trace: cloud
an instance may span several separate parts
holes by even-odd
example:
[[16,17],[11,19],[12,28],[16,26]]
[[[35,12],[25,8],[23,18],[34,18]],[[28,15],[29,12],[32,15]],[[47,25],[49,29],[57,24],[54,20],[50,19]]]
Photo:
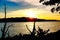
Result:
[[[35,8],[36,6],[27,3],[26,2],[12,3],[11,1],[9,4],[7,4],[7,9],[10,11],[11,10],[12,11],[12,10],[22,10],[23,9]],[[11,3],[12,3],[12,4]],[[9,5],[10,4],[10,5]]]
[[26,17],[26,13],[29,12],[35,12],[33,14],[39,15],[43,16],[41,15],[47,13],[48,15],[47,11],[35,8],[31,8],[29,9],[19,10],[8,12],[6,13],[8,13],[7,16],[8,17]]
[[[43,3],[39,3],[39,0],[29,0],[31,1],[27,0],[9,0],[9,1],[17,3],[22,6],[18,6],[22,8],[20,9],[31,8],[37,8],[45,10],[50,10],[45,8],[47,7],[41,4]],[[48,0],[46,0],[46,1],[47,1]],[[18,9],[19,9],[19,8],[18,7]]]
[[[8,0],[6,1],[6,5],[7,5],[7,12],[9,12],[9,11],[16,11],[17,10],[29,9],[29,8],[38,8],[38,9],[43,9],[43,10],[46,10],[46,6],[45,6],[39,3],[39,0],[30,0],[30,1],[29,0]],[[0,6],[0,8],[3,8]],[[2,3],[3,1],[0,2]],[[0,9],[1,11],[2,9]],[[47,10],[48,10],[48,9]],[[2,12],[2,11],[1,12]]]
[[17,2],[24,2],[34,5],[40,5],[39,0],[29,0],[31,1],[27,0],[10,0],[8,1]]
[[23,0],[7,0],[7,1],[18,2],[25,1]]
[[30,0],[26,0],[24,1],[33,5],[40,5],[39,0],[32,0],[28,1]]
[[[7,0],[6,3],[7,11],[12,11],[19,10],[32,8],[37,7],[33,5],[23,1],[23,0],[22,1],[20,0],[19,2],[15,2],[15,0],[14,1],[13,3],[13,0],[9,0],[11,1]],[[4,9],[3,6],[4,8],[4,4],[1,4],[5,1],[1,0],[0,2],[0,6],[1,10],[0,8],[1,12],[0,10],[1,13]]]

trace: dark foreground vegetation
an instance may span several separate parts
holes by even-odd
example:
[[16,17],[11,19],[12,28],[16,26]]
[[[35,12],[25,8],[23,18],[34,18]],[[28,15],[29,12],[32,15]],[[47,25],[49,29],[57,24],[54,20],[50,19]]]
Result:
[[[15,35],[14,37],[8,37],[3,40],[60,40],[60,31],[56,31],[58,32],[52,33],[45,35],[44,32],[38,33],[39,34],[35,36],[35,34],[31,33],[33,34],[24,34],[26,35],[19,34],[19,36]],[[1,38],[0,40],[2,40]],[[41,30],[40,29],[40,31],[41,31]]]
[[[4,38],[0,38],[0,40],[60,40],[60,30],[56,31],[58,32],[51,33],[47,33],[51,30],[48,30],[50,29],[43,31],[43,29],[41,29],[38,25],[38,30],[36,30],[35,25],[35,21],[33,27],[33,28],[31,32],[27,25],[26,26],[27,30],[31,33],[30,34],[26,34],[22,35],[21,33],[18,35],[16,35],[12,37],[11,37],[8,32],[7,36],[8,34],[8,37]],[[8,31],[8,30],[7,29],[7,31]]]
[[39,28],[39,32],[38,30],[37,35],[35,35],[35,32],[31,32],[30,34],[23,34],[25,35],[20,34],[17,36],[16,34],[14,37],[10,37],[10,36],[3,39],[1,38],[0,40],[60,40],[60,31],[54,32],[56,33],[51,33],[47,34],[48,30],[45,32],[43,32],[43,30]]

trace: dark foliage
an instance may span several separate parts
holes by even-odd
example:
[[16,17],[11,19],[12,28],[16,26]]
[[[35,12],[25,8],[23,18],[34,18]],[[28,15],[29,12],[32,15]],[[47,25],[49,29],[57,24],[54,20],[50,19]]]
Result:
[[[60,30],[54,33],[49,33],[46,35],[45,36],[45,32],[41,31],[43,30],[39,28],[39,32],[41,33],[38,33],[38,31],[36,36],[33,34],[23,34],[25,35],[19,34],[18,36],[16,35],[13,37],[7,37],[3,40],[60,40]],[[0,40],[2,40],[1,38]],[[34,35],[34,36],[33,37],[33,35]]]
[[55,8],[52,8],[51,11],[53,14],[55,10]]
[[59,6],[60,0],[51,0],[46,2],[45,2],[42,4],[49,5],[55,5],[57,3]]
[[[44,1],[43,4],[44,5],[48,6],[47,5],[53,6],[51,5],[56,5],[57,4],[56,10],[55,8],[53,8],[51,10],[51,12],[57,11],[57,12],[60,11],[60,5],[59,7],[60,1],[60,0],[51,0],[47,1],[41,0],[38,2],[42,3],[40,2]],[[59,12],[59,13],[60,13],[60,12]]]
[[[22,35],[21,32],[18,36],[16,35],[12,37],[9,36],[3,39],[1,37],[0,40],[60,40],[60,30],[54,33],[49,33],[48,34],[49,30],[50,29],[43,31],[43,29],[41,29],[38,25],[38,30],[35,29],[35,21],[33,27],[32,31],[31,32],[26,24],[26,26],[27,30],[31,33],[30,34],[26,34]],[[9,34],[8,33],[8,35],[9,35]],[[35,34],[36,34],[36,35],[35,36]]]
[[41,0],[39,1],[40,3],[44,1],[45,0]]

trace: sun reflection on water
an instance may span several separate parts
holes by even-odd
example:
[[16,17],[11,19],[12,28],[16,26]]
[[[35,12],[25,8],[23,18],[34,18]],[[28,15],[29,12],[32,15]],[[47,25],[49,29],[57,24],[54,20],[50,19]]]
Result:
[[[27,25],[30,31],[31,30],[32,31],[34,23],[35,22],[16,22],[18,23],[12,22],[14,23],[8,23],[8,25],[11,24],[15,24],[13,26],[15,27],[12,27],[9,29],[10,33],[10,35],[17,35],[15,34],[19,35],[19,33],[23,34],[27,34],[31,33],[27,30],[26,25]],[[60,22],[36,22],[35,25],[36,30],[38,30],[38,26],[44,30],[50,29],[50,32],[54,32],[60,29],[60,23],[59,25]]]

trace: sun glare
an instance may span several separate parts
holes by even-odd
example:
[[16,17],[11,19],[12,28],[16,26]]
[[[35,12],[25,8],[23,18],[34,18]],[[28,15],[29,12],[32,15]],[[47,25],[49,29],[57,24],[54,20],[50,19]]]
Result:
[[29,11],[25,13],[26,15],[26,17],[35,18],[36,18],[36,15],[34,11]]

